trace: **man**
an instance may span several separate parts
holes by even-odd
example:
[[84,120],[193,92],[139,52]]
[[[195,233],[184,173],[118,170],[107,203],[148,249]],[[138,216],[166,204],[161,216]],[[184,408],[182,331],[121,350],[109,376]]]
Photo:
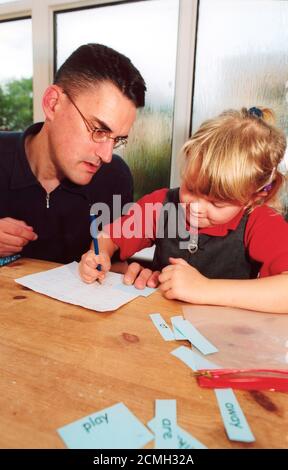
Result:
[[[65,263],[78,259],[88,248],[91,242],[89,214],[91,205],[99,201],[107,203],[112,208],[112,195],[121,195],[122,205],[132,200],[132,177],[126,164],[118,157],[112,154],[114,149],[126,143],[130,129],[136,117],[136,108],[144,106],[146,89],[144,79],[128,58],[108,47],[97,44],[86,44],[74,51],[57,72],[53,85],[49,86],[44,93],[42,103],[46,122],[32,125],[24,133],[0,132],[0,257],[21,253],[23,256]],[[135,264],[127,271],[127,282],[133,282],[142,268]],[[141,273],[138,288],[146,283],[150,273],[146,271]]]

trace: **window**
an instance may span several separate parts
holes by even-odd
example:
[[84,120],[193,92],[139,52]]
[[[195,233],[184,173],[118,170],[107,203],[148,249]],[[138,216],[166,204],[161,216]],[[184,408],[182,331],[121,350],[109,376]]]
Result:
[[234,0],[200,0],[199,18],[197,38],[196,70],[193,109],[193,130],[197,129],[203,120],[216,115],[224,109],[257,106],[271,107],[276,114],[278,124],[288,135],[288,101],[287,97],[288,85],[288,27],[288,2],[279,0],[252,0],[248,1]]
[[172,133],[177,42],[178,28],[178,16],[179,0],[149,0],[114,5],[100,6],[92,8],[56,13],[56,48],[57,52],[56,69],[60,66],[70,53],[80,45],[89,42],[98,42],[109,46],[128,56],[144,77],[147,87],[146,104],[145,109],[139,111],[138,118],[129,137],[129,142],[124,152],[124,157],[130,167],[134,177],[135,193],[135,199],[157,188],[169,186],[171,157]]
[[22,130],[33,122],[32,105],[32,38],[32,31],[31,18],[26,18],[10,21],[6,21],[0,22],[0,62],[2,65],[0,68],[0,107],[1,111],[0,120],[0,130]]
[[[280,0],[251,0],[247,1],[235,0],[200,0],[197,42],[194,95],[192,124],[194,132],[203,121],[220,113],[225,109],[258,106],[269,107],[274,111],[277,125],[288,135],[288,62],[287,58],[288,42],[288,2]],[[283,173],[287,173],[288,163],[288,150],[279,168]],[[284,194],[284,200],[288,205],[288,196]]]

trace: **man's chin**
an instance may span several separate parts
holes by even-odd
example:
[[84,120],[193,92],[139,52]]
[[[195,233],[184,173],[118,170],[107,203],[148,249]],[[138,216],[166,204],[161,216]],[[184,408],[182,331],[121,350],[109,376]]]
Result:
[[74,183],[75,184],[83,186],[89,184],[94,176],[96,174],[94,173],[82,173],[84,174],[71,175],[69,176],[68,174],[68,179]]

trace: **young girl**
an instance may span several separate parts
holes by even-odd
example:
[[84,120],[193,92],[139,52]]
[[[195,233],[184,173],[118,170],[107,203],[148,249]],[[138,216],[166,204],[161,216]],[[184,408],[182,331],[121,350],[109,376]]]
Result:
[[[110,258],[119,248],[121,260],[125,260],[138,251],[155,244],[154,269],[162,270],[159,276],[160,289],[165,297],[193,303],[237,307],[267,312],[288,313],[288,225],[281,214],[281,204],[279,193],[284,184],[284,176],[276,170],[285,153],[286,139],[283,133],[272,125],[273,115],[269,109],[255,108],[244,108],[240,111],[228,111],[213,119],[206,121],[184,146],[181,152],[184,158],[180,189],[162,189],[145,196],[134,205],[129,213],[106,228],[99,236],[100,250],[99,257],[90,251],[82,256],[79,269],[82,279],[87,282],[102,279],[110,268]],[[175,226],[175,212],[178,216],[182,210],[185,218],[189,239],[181,234],[179,227],[169,236],[169,230]],[[152,202],[156,210],[146,211]],[[96,268],[98,263],[102,265],[101,273]],[[132,224],[135,232],[131,237]]]

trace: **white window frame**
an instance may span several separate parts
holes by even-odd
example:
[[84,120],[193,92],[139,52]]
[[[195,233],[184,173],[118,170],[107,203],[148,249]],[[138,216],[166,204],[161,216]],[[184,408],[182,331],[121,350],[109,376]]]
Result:
[[[35,122],[43,120],[42,103],[42,93],[53,80],[54,48],[54,12],[89,6],[96,6],[123,2],[128,0],[19,0],[5,4],[0,4],[0,20],[5,20],[30,16],[32,20],[32,42],[33,64],[33,114]],[[170,186],[177,186],[179,182],[177,156],[181,147],[189,136],[190,130],[193,78],[198,0],[180,0],[178,43],[177,50],[174,111],[172,155]]]

